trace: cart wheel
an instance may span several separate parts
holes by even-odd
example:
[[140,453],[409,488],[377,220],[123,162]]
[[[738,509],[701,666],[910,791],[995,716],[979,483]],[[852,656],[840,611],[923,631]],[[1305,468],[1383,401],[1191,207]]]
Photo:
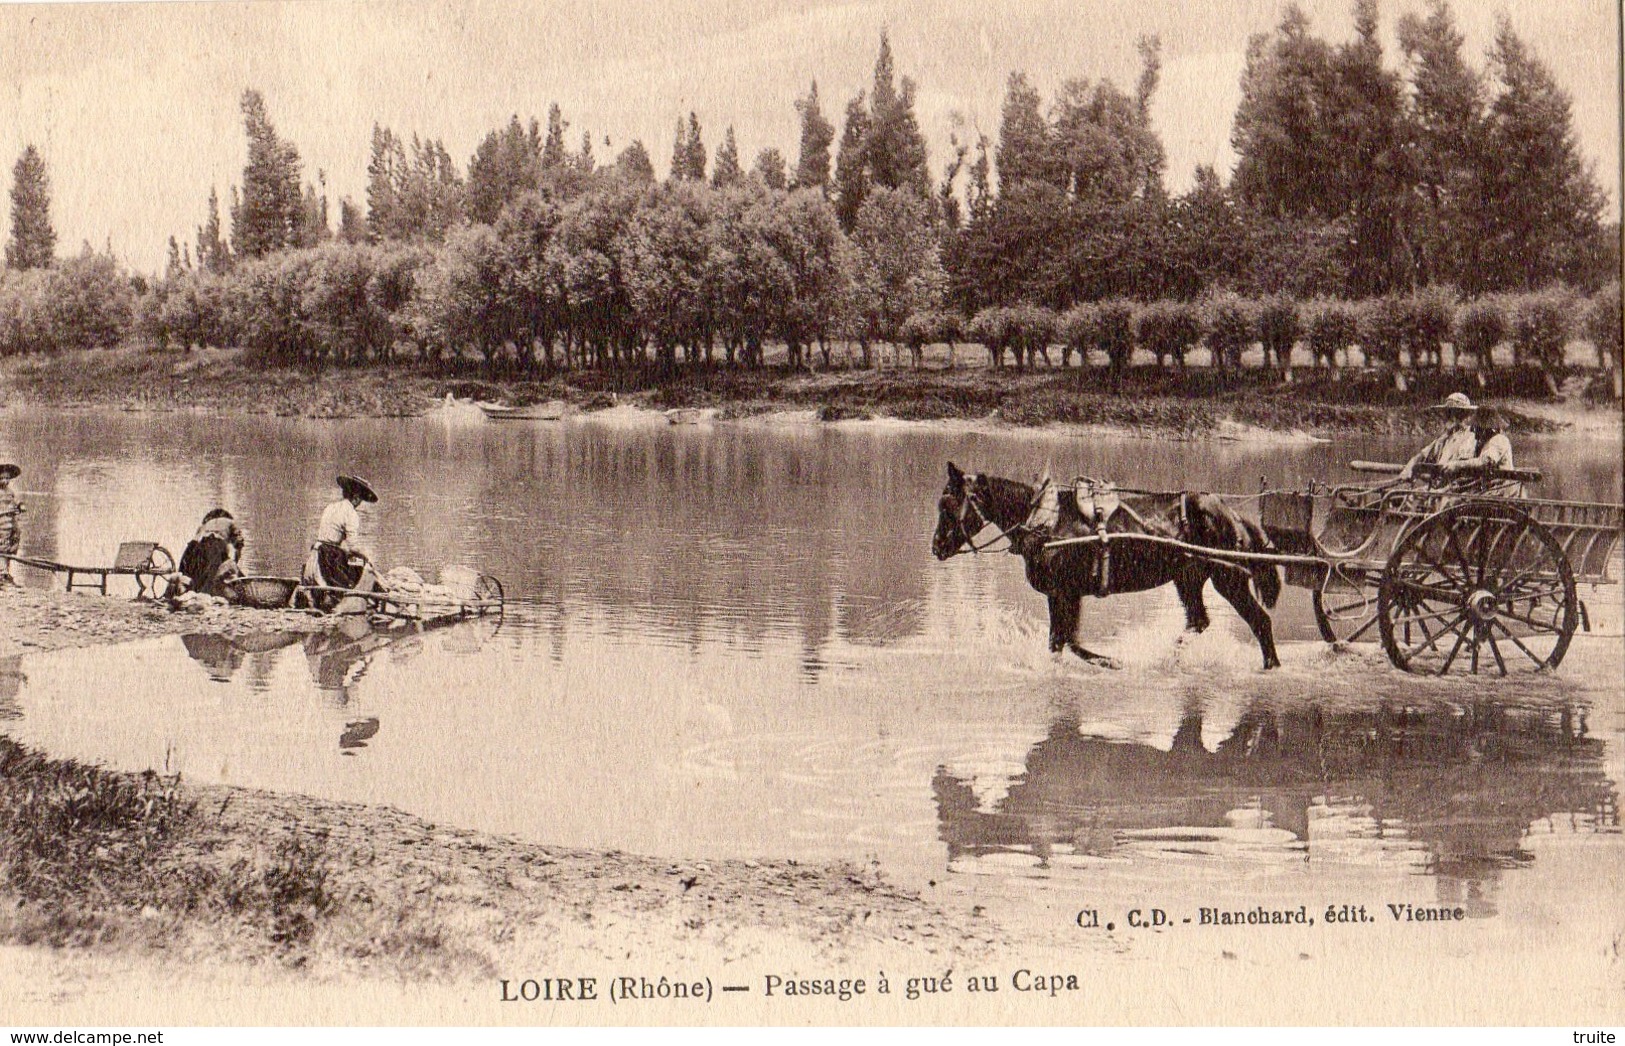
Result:
[[145,563],[133,573],[140,592],[150,592],[153,599],[161,599],[167,597],[170,587],[168,576],[176,571],[177,565],[171,554],[163,546],[155,546]]
[[1474,502],[1453,506],[1422,521],[1398,543],[1389,561],[1379,590],[1377,611],[1382,642],[1393,664],[1408,671],[1441,675],[1463,666],[1472,673],[1493,668],[1503,676],[1519,665],[1542,671],[1560,664],[1578,624],[1578,604],[1572,570],[1562,548],[1548,530],[1511,503]]
[[480,575],[474,588],[474,593],[477,601],[481,604],[479,612],[483,614],[494,608],[500,614],[504,609],[505,597],[503,587],[498,579],[490,575]]
[[1312,604],[1316,622],[1322,638],[1327,643],[1348,643],[1363,640],[1371,641],[1376,638],[1373,629],[1377,616],[1377,597],[1381,576],[1366,567],[1349,564],[1333,564],[1320,588],[1312,590]]

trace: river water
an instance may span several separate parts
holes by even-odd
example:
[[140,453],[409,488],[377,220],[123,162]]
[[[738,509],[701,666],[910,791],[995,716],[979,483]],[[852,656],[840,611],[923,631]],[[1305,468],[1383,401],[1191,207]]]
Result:
[[[50,753],[122,768],[182,771],[188,778],[395,806],[428,819],[559,844],[688,856],[871,860],[909,884],[955,880],[1010,907],[1055,905],[1044,889],[1134,898],[1148,883],[1233,890],[1232,900],[1314,904],[1330,881],[1362,898],[1461,904],[1476,918],[1499,914],[1509,882],[1572,891],[1571,853],[1605,882],[1624,856],[1618,811],[1625,739],[1617,587],[1586,591],[1599,635],[1579,638],[1555,678],[1418,680],[1391,669],[1374,645],[1335,653],[1316,640],[1306,591],[1288,588],[1275,615],[1284,668],[1262,674],[1256,644],[1228,606],[1210,593],[1213,629],[1184,643],[1173,590],[1087,603],[1081,637],[1125,666],[1113,673],[1048,655],[1043,603],[1004,554],[934,561],[928,546],[946,461],[1003,475],[1109,476],[1134,486],[1242,491],[1348,476],[1343,460],[1404,458],[1409,446],[1371,438],[1333,444],[1162,441],[891,426],[668,425],[609,418],[505,425],[464,418],[338,421],[19,410],[0,412],[0,457],[24,464],[25,553],[65,561],[108,562],[119,540],[154,539],[178,553],[206,510],[224,504],[247,529],[249,573],[296,574],[336,472],[359,472],[383,495],[366,522],[383,565],[467,564],[501,577],[512,601],[505,616],[417,634],[174,638],[26,656],[0,668],[0,729]],[[1620,441],[1560,437],[1519,441],[1520,463],[1547,470],[1542,497],[1620,501]]]

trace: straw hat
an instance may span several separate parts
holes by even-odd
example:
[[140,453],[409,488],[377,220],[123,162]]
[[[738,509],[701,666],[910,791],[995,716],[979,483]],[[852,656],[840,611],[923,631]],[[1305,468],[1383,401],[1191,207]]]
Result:
[[22,471],[17,464],[9,463],[0,463],[0,479],[10,480],[19,477]]
[[339,475],[335,481],[345,498],[349,499],[359,495],[364,502],[374,503],[378,501],[378,497],[369,484],[361,478],[348,475]]
[[1477,405],[1473,404],[1467,395],[1461,392],[1456,392],[1450,394],[1445,400],[1438,404],[1431,406],[1426,409],[1436,411],[1467,412],[1475,412],[1480,409]]

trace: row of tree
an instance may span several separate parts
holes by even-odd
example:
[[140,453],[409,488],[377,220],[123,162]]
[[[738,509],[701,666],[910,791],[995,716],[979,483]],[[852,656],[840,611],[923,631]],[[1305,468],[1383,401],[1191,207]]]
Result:
[[1550,372],[1563,366],[1566,344],[1576,336],[1592,341],[1600,368],[1618,368],[1621,356],[1620,290],[1617,281],[1585,299],[1562,287],[1515,295],[1490,295],[1460,304],[1447,292],[1438,289],[1354,301],[1322,298],[1301,302],[1279,295],[1253,300],[1225,290],[1193,302],[1173,299],[1142,303],[1120,298],[1082,304],[1061,312],[1030,304],[984,308],[966,321],[952,313],[916,314],[905,323],[901,337],[918,358],[924,345],[964,340],[985,346],[995,367],[1009,351],[1018,366],[1052,362],[1049,349],[1059,346],[1061,366],[1068,366],[1075,351],[1086,366],[1093,351],[1115,370],[1125,369],[1137,349],[1153,357],[1159,368],[1170,362],[1183,367],[1196,349],[1206,349],[1211,367],[1239,369],[1244,354],[1257,347],[1263,367],[1289,367],[1301,345],[1310,363],[1330,368],[1353,363],[1356,347],[1365,366],[1390,370],[1459,368],[1469,361],[1480,372],[1497,366],[1496,349],[1507,345],[1512,366],[1534,366]]
[[[931,315],[998,316],[997,309],[1067,311],[1089,303],[1119,300],[1198,302],[1150,323],[1173,346],[1192,318],[1236,298],[1433,300],[1458,287],[1472,297],[1564,283],[1590,292],[1618,271],[1618,236],[1600,223],[1604,197],[1580,158],[1567,96],[1504,20],[1483,71],[1471,67],[1445,0],[1400,23],[1401,63],[1390,68],[1379,42],[1375,0],[1354,0],[1355,38],[1344,44],[1318,39],[1297,7],[1250,45],[1232,137],[1239,159],[1231,183],[1202,168],[1189,192],[1173,197],[1164,188],[1165,154],[1150,117],[1162,61],[1156,38],[1140,40],[1141,72],[1131,93],[1107,81],[1067,80],[1048,104],[1021,72],[1010,75],[997,141],[954,138],[951,159],[933,182],[910,79],[899,77],[883,34],[871,85],[847,102],[841,134],[824,115],[816,84],[795,104],[802,124],[796,165],[767,148],[746,171],[731,127],[711,157],[696,113],[676,122],[669,178],[662,184],[641,141],[600,165],[588,132],[572,150],[560,107],[525,125],[516,117],[485,135],[463,173],[442,141],[373,128],[365,204],[341,199],[336,229],[330,224],[323,175],[307,184],[297,148],[278,133],[257,91],[241,97],[248,161],[224,211],[213,190],[194,244],[171,237],[169,265],[142,312],[164,341],[199,344],[233,335],[273,359],[371,358],[390,353],[399,333],[429,354],[616,360],[647,351],[658,357],[759,359],[765,341],[783,341],[793,362],[836,337],[855,339],[866,359],[877,342],[908,343]],[[30,147],[15,167],[9,267],[49,265],[54,249],[44,164]],[[304,322],[298,310],[342,259],[351,284],[381,279],[385,315]],[[233,313],[260,320],[195,329],[153,317]],[[216,309],[184,303],[246,293]]]

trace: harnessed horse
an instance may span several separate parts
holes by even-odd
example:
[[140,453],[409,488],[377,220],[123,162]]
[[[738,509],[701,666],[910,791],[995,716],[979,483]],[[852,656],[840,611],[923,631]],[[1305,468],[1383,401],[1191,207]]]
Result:
[[[1237,515],[1220,498],[1206,493],[1117,491],[1100,485],[1068,492],[1047,483],[1035,486],[995,476],[965,473],[949,462],[947,484],[938,501],[939,519],[931,547],[938,560],[987,549],[1003,537],[1010,542],[1008,551],[1023,557],[1029,584],[1049,600],[1051,652],[1069,649],[1087,662],[1116,668],[1111,659],[1082,647],[1076,637],[1082,598],[1145,591],[1173,582],[1185,611],[1187,632],[1204,632],[1210,621],[1202,598],[1207,581],[1234,607],[1258,640],[1265,669],[1279,666],[1269,611],[1279,597],[1281,584],[1276,566],[1254,561],[1246,565],[1203,556],[1173,543],[1247,553],[1270,552],[1270,541],[1258,525]],[[975,537],[990,525],[1000,534],[979,546]]]

